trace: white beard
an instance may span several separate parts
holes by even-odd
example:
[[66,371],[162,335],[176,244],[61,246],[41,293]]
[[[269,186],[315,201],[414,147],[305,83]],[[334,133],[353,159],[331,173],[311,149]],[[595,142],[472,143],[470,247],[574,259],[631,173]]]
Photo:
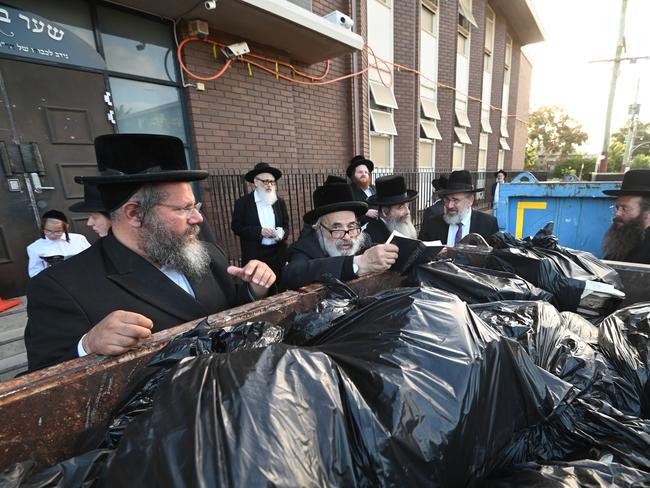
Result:
[[341,240],[334,242],[325,238],[319,231],[319,239],[321,247],[324,253],[330,257],[347,256],[354,256],[362,247],[365,241],[366,234],[362,233],[358,236],[352,239],[352,247],[349,249],[339,249],[337,245]]
[[443,219],[448,225],[452,225],[461,223],[463,221],[470,211],[470,208],[466,208],[463,212],[459,212],[454,215],[453,216],[446,213],[447,212],[443,213]]
[[412,222],[410,216],[404,220],[398,221],[395,219],[384,219],[384,223],[390,232],[396,231],[410,238],[415,239],[417,238],[417,231]]
[[273,205],[277,200],[277,194],[275,188],[271,191],[267,191],[264,189],[256,188],[255,191],[262,202],[267,205]]

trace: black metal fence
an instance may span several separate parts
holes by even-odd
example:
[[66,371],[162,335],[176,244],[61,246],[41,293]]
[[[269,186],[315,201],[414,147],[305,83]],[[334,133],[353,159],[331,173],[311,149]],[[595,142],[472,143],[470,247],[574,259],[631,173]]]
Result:
[[[208,190],[204,197],[204,208],[218,239],[231,262],[237,263],[240,258],[239,238],[230,229],[234,201],[253,190],[253,186],[244,180],[241,172],[225,171],[211,174],[208,180]],[[306,171],[305,173],[291,174],[284,174],[278,182],[278,196],[285,200],[290,217],[291,227],[288,239],[289,244],[297,239],[303,226],[302,216],[312,208],[312,194],[316,187],[322,185],[330,172],[317,173]],[[425,170],[417,172],[387,171],[376,169],[373,173],[373,178],[391,174],[401,174],[405,179],[407,188],[418,190],[418,198],[412,202],[411,211],[414,224],[419,230],[424,209],[433,204],[433,190],[430,182],[439,176],[439,172]],[[472,176],[475,186],[486,189],[482,192],[478,193],[474,208],[485,210],[491,209],[491,188],[495,178],[493,172],[473,172]],[[346,176],[342,172],[336,176]]]

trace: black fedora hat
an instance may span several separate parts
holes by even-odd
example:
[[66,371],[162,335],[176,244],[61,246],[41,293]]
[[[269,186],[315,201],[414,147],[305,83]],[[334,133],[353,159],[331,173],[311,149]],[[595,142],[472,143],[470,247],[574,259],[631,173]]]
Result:
[[246,173],[245,178],[246,181],[253,183],[256,175],[263,173],[269,173],[273,175],[276,180],[280,179],[282,176],[282,172],[278,169],[271,166],[265,162],[261,162],[255,165],[254,169]]
[[614,196],[641,196],[646,197],[650,196],[650,170],[636,169],[638,170],[630,170],[624,174],[623,181],[620,190],[605,190],[603,193]]
[[329,176],[323,186],[318,187],[313,193],[313,202],[314,208],[305,214],[303,218],[304,222],[308,224],[314,224],[320,217],[329,213],[348,210],[354,212],[357,217],[366,213],[368,209],[368,205],[364,202],[354,201],[354,198],[351,187],[339,177],[333,176]]
[[78,182],[97,184],[107,212],[113,211],[124,203],[145,183],[186,182],[201,180],[207,178],[209,172],[198,170],[188,170],[183,143],[179,138],[165,135],[145,134],[110,134],[99,136],[95,140],[95,147],[99,176],[91,176],[79,177]]
[[434,192],[438,192],[446,187],[448,180],[447,176],[442,174],[439,178],[433,179],[430,184],[434,187]]
[[347,170],[346,168],[346,173],[347,177],[351,179],[357,167],[357,166],[364,165],[368,168],[369,173],[372,173],[374,169],[374,165],[372,161],[368,159],[361,155],[356,155],[350,160]]
[[97,212],[107,213],[98,188],[95,184],[86,183],[84,186],[84,197],[83,201],[75,203],[68,207],[69,211],[78,213]]
[[400,204],[414,200],[417,197],[418,191],[406,189],[406,184],[403,176],[397,175],[390,175],[381,177],[376,180],[376,194],[368,197],[368,205],[388,206]]
[[446,187],[437,192],[442,195],[457,193],[474,193],[483,191],[483,188],[474,188],[471,175],[468,170],[458,170],[451,173],[447,179]]

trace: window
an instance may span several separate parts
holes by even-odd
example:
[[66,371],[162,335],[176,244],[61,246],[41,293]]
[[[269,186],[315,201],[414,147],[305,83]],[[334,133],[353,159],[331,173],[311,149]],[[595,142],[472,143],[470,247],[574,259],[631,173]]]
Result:
[[389,108],[397,109],[398,108],[397,104],[392,88],[386,87],[381,83],[373,81],[369,81],[369,85],[371,94],[373,98],[374,103],[377,105]]
[[428,98],[421,98],[421,106],[424,117],[437,120],[441,120],[437,106],[436,101]]
[[466,128],[462,127],[454,127],[454,131],[456,135],[457,139],[458,142],[462,144],[472,144],[471,140],[467,132]]
[[435,144],[428,140],[423,140],[421,139],[419,143],[419,167],[429,169],[435,169]]
[[172,82],[177,82],[177,77],[175,66],[175,51],[170,26],[155,21],[132,15],[122,11],[99,5],[98,12],[101,35],[107,66],[110,71],[130,74]]
[[[459,25],[461,17],[467,22],[475,27],[478,27],[478,25],[472,14],[472,0],[458,0]],[[469,25],[467,29],[469,32]]]
[[506,138],[505,137],[501,137],[500,140],[500,147],[505,151],[506,151],[510,150],[510,146],[509,146]]
[[467,113],[466,102],[458,101],[457,99],[455,112],[457,124],[462,127],[471,127]]
[[494,48],[495,21],[495,14],[493,10],[488,6],[486,6],[485,21],[485,41],[484,48],[485,52],[491,54]]
[[425,3],[421,8],[421,30],[430,34],[436,37],[438,36],[438,24],[437,17],[435,9],[433,9]]
[[487,168],[488,143],[489,139],[488,134],[482,133],[479,139],[479,148],[478,163],[477,172],[485,172]]
[[420,119],[421,133],[421,137],[429,139],[443,140],[438,130],[435,122],[430,120],[424,119]]
[[370,140],[370,158],[373,162],[375,166],[375,169],[380,168],[391,168],[391,148],[392,138],[380,136],[371,135]]
[[378,133],[388,135],[397,135],[397,132],[392,113],[379,110],[370,109],[371,129]]
[[454,144],[453,148],[452,163],[452,170],[459,170],[464,169],[464,164],[465,146],[461,144]]
[[490,124],[491,110],[492,80],[493,66],[494,33],[495,25],[495,14],[489,6],[486,6],[485,35],[484,55],[481,104],[481,131],[487,133],[492,133],[491,122]]
[[510,62],[512,54],[512,38],[508,35],[506,35],[506,48],[504,68],[503,79],[502,102],[501,109],[502,107],[500,130],[500,135],[505,138],[509,137],[507,128],[509,105],[509,94],[511,77]]
[[498,154],[498,159],[497,166],[498,168],[502,168],[504,167],[505,157],[505,151],[501,149],[499,149]]
[[508,35],[506,35],[505,56],[505,65],[506,69],[511,67],[512,57],[513,43],[512,38]]

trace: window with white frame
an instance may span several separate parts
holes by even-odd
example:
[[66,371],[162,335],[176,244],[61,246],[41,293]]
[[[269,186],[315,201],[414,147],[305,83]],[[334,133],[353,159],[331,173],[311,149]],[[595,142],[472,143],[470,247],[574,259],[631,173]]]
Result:
[[504,167],[505,159],[505,152],[503,149],[499,149],[498,152],[498,154],[497,167],[500,168],[500,169]]
[[453,147],[452,162],[452,170],[460,170],[464,169],[465,146],[462,144],[454,143]]
[[[509,137],[507,125],[508,125],[509,97],[511,74],[512,48],[512,38],[508,35],[506,35],[505,57],[504,62],[503,85],[502,98],[500,132],[501,139],[506,139]],[[505,148],[502,141],[501,146],[503,150],[510,150]],[[507,141],[505,141],[505,145],[507,146]]]
[[[478,164],[477,169],[478,173],[477,182],[477,188],[485,188],[487,164],[489,135],[482,132],[479,137],[479,141]],[[482,198],[482,195],[478,195],[477,198]]]
[[[456,137],[456,143],[463,145],[472,143],[467,130],[470,126],[468,115],[469,64],[470,58],[470,34],[469,23],[476,24],[467,18],[468,12],[471,12],[471,0],[459,0],[459,18],[457,40],[456,75],[455,116],[456,121],[454,130]],[[456,153],[462,153],[454,147],[454,165],[457,164],[457,160]],[[462,154],[462,163],[458,163],[464,165],[464,148]]]
[[397,135],[393,111],[398,108],[393,89],[394,73],[392,64],[393,60],[393,21],[392,0],[368,0],[367,4],[368,26],[368,41],[369,51],[368,58],[370,69],[368,73],[369,83],[370,156],[376,167],[392,168],[392,152],[393,137]]
[[483,74],[482,84],[481,119],[481,131],[487,133],[492,133],[490,120],[491,112],[491,96],[492,88],[493,66],[494,35],[495,29],[495,14],[489,6],[486,6],[485,31]]
[[423,0],[421,7],[420,68],[420,154],[419,161],[421,167],[434,168],[435,148],[436,140],[442,139],[437,126],[437,121],[440,117],[437,105],[437,81],[438,59],[438,18],[437,1]]

